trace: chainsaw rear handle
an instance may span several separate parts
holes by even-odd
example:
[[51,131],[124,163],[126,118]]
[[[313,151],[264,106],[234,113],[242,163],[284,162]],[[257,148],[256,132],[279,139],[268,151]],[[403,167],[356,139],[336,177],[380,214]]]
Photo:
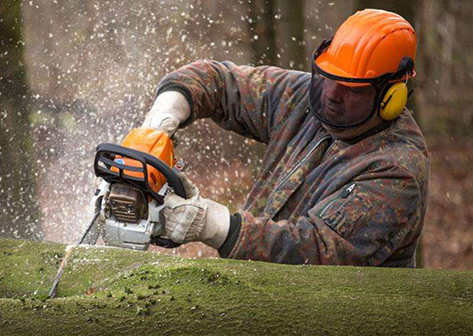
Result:
[[[174,191],[179,196],[186,199],[185,189],[176,173],[165,163],[161,160],[147,153],[110,143],[98,144],[94,164],[94,169],[96,176],[100,177],[109,183],[118,183],[127,184],[142,190],[149,195],[159,203],[163,203],[163,198],[155,192],[149,184],[148,177],[148,165],[156,169],[165,177],[169,185]],[[167,248],[174,248],[182,245],[172,241],[172,240],[159,237],[154,237],[150,243]],[[137,167],[114,161],[117,155],[125,158],[129,158],[142,164]],[[128,175],[123,171],[131,171],[141,173],[142,177]],[[112,167],[116,168],[119,171],[112,171]]]

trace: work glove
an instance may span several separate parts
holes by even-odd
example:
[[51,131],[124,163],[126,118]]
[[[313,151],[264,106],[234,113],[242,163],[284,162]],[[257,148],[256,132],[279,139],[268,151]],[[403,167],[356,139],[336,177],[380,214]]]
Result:
[[165,219],[165,232],[167,237],[177,243],[185,243],[195,241],[201,241],[207,245],[217,249],[221,247],[227,238],[230,226],[230,213],[228,208],[216,202],[201,197],[198,188],[182,173],[178,173],[180,179],[185,189],[188,199],[185,199],[175,194],[171,193],[165,196],[164,202],[165,206],[163,211]]
[[150,111],[146,116],[142,126],[144,128],[151,128],[163,131],[171,138],[177,130],[180,124],[181,124],[189,118],[190,114],[190,106],[187,100],[183,94],[177,91],[165,91],[157,97]]

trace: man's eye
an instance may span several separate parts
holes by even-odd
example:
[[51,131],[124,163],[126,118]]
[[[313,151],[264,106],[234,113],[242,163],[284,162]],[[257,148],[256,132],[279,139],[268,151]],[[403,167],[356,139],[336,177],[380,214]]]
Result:
[[360,94],[363,93],[363,90],[359,88],[353,87],[352,88],[351,86],[350,91],[356,94]]

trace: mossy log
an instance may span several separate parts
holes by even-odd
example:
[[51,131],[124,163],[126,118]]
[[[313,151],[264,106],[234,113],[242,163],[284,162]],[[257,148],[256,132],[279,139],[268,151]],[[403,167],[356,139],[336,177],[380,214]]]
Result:
[[113,248],[83,246],[74,248],[69,259],[55,299],[48,299],[47,296],[65,251],[65,245],[18,240],[0,239],[0,335],[181,335],[232,335],[253,334],[281,335],[294,334],[363,335],[385,334],[390,335],[473,335],[473,272],[420,269],[402,269],[281,265],[268,263],[217,259],[203,260],[190,260],[147,252],[142,252]]

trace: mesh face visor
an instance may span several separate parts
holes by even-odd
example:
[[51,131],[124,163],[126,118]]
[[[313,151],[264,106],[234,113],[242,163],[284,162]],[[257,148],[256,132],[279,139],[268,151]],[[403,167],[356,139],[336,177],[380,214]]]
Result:
[[313,68],[309,92],[309,97],[310,109],[313,115],[324,124],[334,128],[342,129],[355,128],[367,122],[377,111],[377,103],[379,99],[381,88],[376,90],[375,96],[372,103],[372,108],[370,113],[364,113],[360,115],[356,115],[349,112],[351,111],[340,112],[333,108],[329,102],[323,103],[322,100],[322,95],[323,81],[317,78],[316,73]]
[[[353,78],[343,77],[329,73],[321,69],[315,62],[318,57],[327,49],[332,40],[323,41],[323,42],[313,54],[311,68],[312,66],[312,74],[309,92],[309,97],[310,109],[314,116],[323,123],[334,128],[342,129],[355,128],[369,121],[378,110],[380,100],[382,93],[389,82],[401,80],[409,75],[413,68],[413,62],[410,58],[403,60],[399,66],[399,70],[394,73],[387,73],[377,77],[369,78]],[[338,82],[343,85],[345,83],[352,88],[345,88],[348,90],[361,90],[367,86],[371,86],[375,88],[375,94],[370,113],[364,113],[357,115],[345,110],[343,114],[339,111],[327,101],[321,103],[322,95],[322,82],[318,80],[316,74],[320,74],[326,79],[332,80]]]

